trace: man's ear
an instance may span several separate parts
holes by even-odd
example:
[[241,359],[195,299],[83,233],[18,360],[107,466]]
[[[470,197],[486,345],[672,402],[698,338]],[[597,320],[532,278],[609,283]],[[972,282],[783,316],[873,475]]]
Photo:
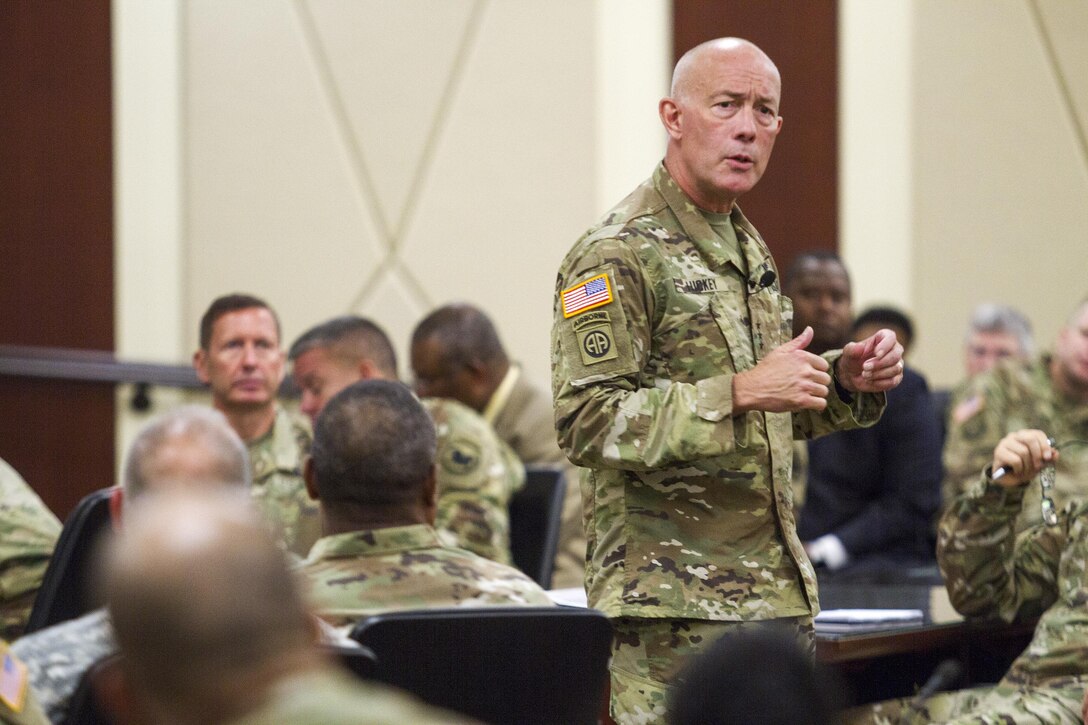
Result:
[[362,358],[357,365],[357,371],[361,380],[370,380],[383,378],[384,376],[377,366],[368,358]]
[[112,527],[113,531],[119,531],[121,526],[123,509],[124,489],[120,486],[115,486],[110,489],[110,496],[108,500],[108,505]]
[[207,370],[207,352],[201,348],[196,351],[193,355],[193,365],[198,377],[204,384],[208,384],[210,380]]
[[659,116],[663,125],[671,138],[678,141],[682,137],[681,126],[681,110],[675,101],[671,98],[663,98],[659,103]]
[[436,467],[432,464],[428,474],[424,481],[420,503],[425,515],[425,519],[429,525],[433,525],[435,521],[437,513],[436,496]]
[[123,725],[134,725],[147,721],[144,704],[137,695],[123,670],[119,655],[109,658],[92,673],[91,685],[95,697],[106,711],[112,716],[111,721]]
[[320,500],[316,483],[316,475],[314,471],[313,459],[311,455],[307,455],[304,460],[303,465],[303,476],[307,493],[310,499],[317,501]]

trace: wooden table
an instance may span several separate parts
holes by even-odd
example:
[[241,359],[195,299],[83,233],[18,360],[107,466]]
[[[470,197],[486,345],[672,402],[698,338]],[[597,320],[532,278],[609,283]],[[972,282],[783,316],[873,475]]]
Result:
[[817,661],[837,673],[853,691],[855,702],[859,703],[912,695],[944,659],[956,659],[964,667],[964,678],[959,687],[997,681],[1028,643],[1034,630],[1034,622],[1009,624],[993,621],[965,621],[950,608],[942,586],[922,583],[901,585],[821,585],[821,605],[824,610],[839,608],[907,608],[923,610],[923,623],[905,626],[864,626],[850,632],[828,633],[817,630],[816,645]]

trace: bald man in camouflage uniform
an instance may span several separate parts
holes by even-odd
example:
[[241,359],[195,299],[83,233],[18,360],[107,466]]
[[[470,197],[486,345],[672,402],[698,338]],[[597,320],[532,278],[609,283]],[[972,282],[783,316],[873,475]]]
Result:
[[25,628],[33,603],[61,530],[60,522],[18,473],[4,461],[0,459],[0,636],[9,640],[18,637]]
[[364,616],[381,611],[429,607],[534,605],[544,607],[551,603],[545,592],[519,570],[441,543],[432,525],[435,511],[435,429],[426,411],[407,387],[395,381],[367,380],[349,385],[334,396],[317,419],[312,455],[304,470],[309,492],[320,502],[323,536],[299,569],[310,582],[312,607],[320,617],[345,629]]
[[806,647],[812,649],[812,618],[818,610],[814,572],[797,537],[790,490],[792,440],[877,421],[885,396],[863,394],[891,389],[902,380],[902,350],[889,330],[820,357],[803,350],[813,337],[811,327],[791,341],[792,307],[779,291],[775,266],[767,247],[733,202],[759,180],[780,127],[778,71],[768,57],[748,41],[720,38],[689,51],[676,66],[671,94],[658,109],[669,136],[665,160],[648,180],[578,241],[559,269],[553,330],[553,390],[560,443],[572,461],[591,470],[582,480],[591,556],[587,569],[588,602],[614,618],[611,711],[618,724],[656,722],[664,717],[667,685],[687,656],[726,631],[769,620],[789,621]]
[[[423,398],[422,403],[434,422],[437,434],[437,511],[435,525],[446,542],[498,562],[511,565],[509,507],[511,496],[525,484],[525,470],[519,459],[479,414],[455,400],[444,398]],[[367,379],[396,380],[396,356],[389,338],[381,328],[368,319],[346,314],[307,329],[292,345],[287,357],[293,362],[293,377],[301,393],[300,409],[314,422],[328,400],[352,383]]]
[[[978,478],[979,471],[989,463],[994,446],[1009,431],[1028,428],[1044,430],[1057,444],[1075,440],[1088,440],[1088,305],[1088,301],[1079,304],[1060,331],[1053,351],[1028,362],[1006,360],[970,380],[968,393],[951,420],[944,452],[945,475],[942,490],[943,503],[946,508]],[[1076,446],[1064,451],[1058,463],[1053,498],[1059,508],[1071,500],[1088,498],[1088,446]],[[1032,486],[1024,493],[1025,501],[1017,522],[1017,530],[1023,530],[1041,522],[1040,487]]]
[[[1014,524],[1026,503],[1025,493],[1032,478],[1057,456],[1041,430],[1014,431],[999,442],[985,471],[943,516],[939,526],[938,557],[953,606],[966,616],[998,617],[1007,622],[1040,615],[1032,641],[996,686],[934,695],[913,711],[904,699],[855,709],[846,721],[897,725],[901,723],[1038,723],[1048,725],[1081,722],[1081,708],[1088,679],[1088,507],[1088,501],[1071,504],[1061,512],[1056,526],[1036,525],[1018,538]],[[995,482],[990,473],[1003,465],[1013,470]]]

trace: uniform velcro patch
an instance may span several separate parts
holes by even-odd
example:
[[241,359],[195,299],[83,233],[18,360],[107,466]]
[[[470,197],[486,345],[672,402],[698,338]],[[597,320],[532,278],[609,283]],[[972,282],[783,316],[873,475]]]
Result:
[[600,274],[565,290],[561,294],[561,298],[564,318],[569,318],[580,312],[602,306],[613,301],[613,295],[611,285],[607,274]]

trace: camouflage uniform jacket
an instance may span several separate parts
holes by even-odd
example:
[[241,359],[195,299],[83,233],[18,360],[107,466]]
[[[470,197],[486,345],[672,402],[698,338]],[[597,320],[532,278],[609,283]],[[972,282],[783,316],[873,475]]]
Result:
[[25,627],[33,602],[61,530],[60,522],[18,473],[4,461],[0,460],[0,637],[10,640],[18,636]]
[[[745,275],[734,265],[706,220],[660,165],[649,179],[577,242],[560,267],[552,338],[555,417],[561,445],[574,463],[591,469],[582,479],[590,558],[586,577],[589,604],[613,616],[746,620],[810,615],[818,611],[815,574],[797,536],[790,488],[792,440],[877,421],[883,408],[884,395],[855,395],[848,404],[833,389],[825,411],[796,414],[753,412],[732,416],[732,374],[750,369],[771,350],[791,339],[792,306],[774,281],[763,283],[775,269],[768,248],[735,206],[731,217],[751,274]],[[606,301],[565,317],[563,294],[575,295],[594,279],[607,281]],[[833,365],[839,352],[825,355]]]
[[1002,682],[1033,687],[1047,684],[1061,686],[1064,678],[1088,675],[1088,502],[1073,504],[1062,510],[1057,526],[1038,525],[1018,537],[1013,524],[1025,500],[1025,487],[1006,489],[986,481],[985,476],[955,501],[939,522],[938,559],[953,606],[966,616],[998,617],[1007,622],[1040,615],[1031,643],[1013,663]]
[[423,403],[435,424],[437,433],[437,503],[436,528],[452,535],[450,543],[492,560],[507,564],[511,563],[509,528],[509,504],[512,494],[524,485],[525,473],[523,464],[479,414],[461,403],[447,399],[427,398]]
[[[1004,362],[971,380],[966,395],[953,407],[944,452],[945,477],[942,487],[942,501],[946,507],[978,477],[980,471],[991,463],[994,447],[1008,432],[1028,428],[1043,430],[1059,444],[1072,440],[1088,440],[1088,405],[1067,398],[1054,388],[1049,370],[1051,357],[1044,355],[1031,362]],[[1059,508],[1074,498],[1088,497],[1088,446],[1071,447],[1062,452],[1057,464],[1053,499]],[[1017,530],[1021,531],[1041,522],[1040,487],[1034,483],[1026,490],[1024,506],[1017,521]]]
[[275,420],[272,429],[262,437],[247,444],[252,474],[252,494],[264,516],[274,527],[287,550],[302,557],[306,556],[310,548],[320,537],[320,521],[317,502],[310,499],[306,491],[301,469],[304,456],[308,453],[313,434],[305,424],[289,415],[286,410],[277,405]]
[[287,678],[277,684],[259,708],[237,719],[230,721],[229,725],[266,725],[278,723],[297,725],[403,725],[407,723],[423,725],[440,725],[471,722],[467,718],[425,705],[404,692],[374,682],[362,681],[333,667],[324,667],[318,670]]
[[562,514],[558,546],[552,583],[552,588],[583,587],[586,550],[580,487],[581,470],[569,462],[558,445],[553,419],[553,406],[549,395],[529,382],[518,365],[513,364],[500,387],[492,396],[484,412],[484,417],[493,425],[496,432],[514,451],[525,464],[554,464],[563,467],[567,487]]
[[309,582],[312,608],[321,617],[335,626],[348,627],[361,618],[378,612],[432,607],[483,606],[547,606],[552,602],[540,587],[517,569],[483,558],[464,550],[443,545],[433,527],[417,524],[326,536],[317,542],[308,558],[298,566]]
[[99,660],[116,652],[117,647],[107,609],[100,608],[78,618],[59,623],[26,636],[12,644],[12,651],[27,665],[31,687],[46,714],[52,722],[63,722],[67,716],[71,699],[84,673]]

